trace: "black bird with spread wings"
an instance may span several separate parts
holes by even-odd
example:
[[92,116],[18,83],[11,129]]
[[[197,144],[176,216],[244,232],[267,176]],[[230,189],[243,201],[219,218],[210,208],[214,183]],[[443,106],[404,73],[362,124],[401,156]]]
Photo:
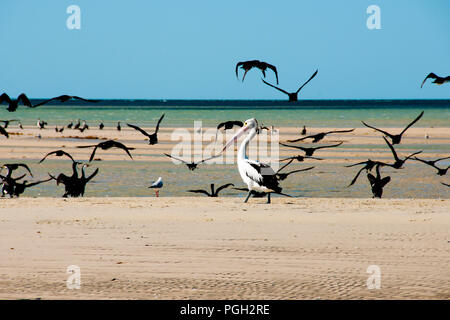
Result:
[[441,176],[446,175],[448,170],[450,168],[450,164],[447,168],[440,168],[436,166],[436,163],[442,160],[449,159],[450,157],[441,158],[434,160],[425,160],[415,157],[412,159],[426,164],[436,169],[437,169],[437,175]]
[[27,170],[31,177],[33,177],[33,175],[30,169],[27,164],[21,163],[6,163],[8,164],[3,164],[1,168],[0,169],[0,173],[3,168],[4,168],[8,169],[8,173],[7,176],[11,176],[12,172],[16,170],[20,167],[21,167]]
[[422,111],[417,118],[412,121],[400,134],[394,135],[380,129],[374,127],[367,124],[363,121],[362,122],[365,126],[380,132],[387,136],[392,140],[392,144],[395,145],[400,143],[402,138],[402,136],[405,132],[408,129],[418,121],[423,116],[424,112],[425,111]]
[[91,162],[92,161],[97,150],[99,148],[103,150],[107,150],[114,147],[114,148],[118,148],[124,150],[132,160],[133,158],[131,154],[130,154],[129,150],[133,150],[136,148],[127,147],[123,144],[119,142],[112,140],[108,140],[95,145],[81,146],[77,146],[77,148],[87,148],[94,147],[93,151],[90,157],[89,162]]
[[415,152],[409,155],[403,159],[400,159],[397,154],[393,146],[386,138],[387,137],[383,137],[386,143],[389,147],[394,157],[395,162],[393,163],[395,164],[388,164],[388,166],[389,166],[396,169],[400,169],[407,160],[418,154],[422,153],[422,151]]
[[389,176],[382,178],[381,177],[380,170],[380,166],[378,163],[376,166],[376,171],[377,175],[376,177],[374,176],[370,173],[367,174],[367,177],[371,186],[371,189],[373,194],[373,198],[380,198],[382,197],[383,189],[386,185],[386,184],[390,182],[391,178]]
[[144,130],[137,126],[133,125],[127,123],[128,126],[138,131],[144,135],[149,138],[149,144],[152,145],[157,144],[158,142],[157,134],[158,134],[160,124],[165,115],[166,114],[162,114],[157,123],[155,130],[155,132],[151,134],[148,133]]
[[214,158],[218,156],[213,156],[206,159],[204,159],[198,162],[186,162],[186,161],[176,157],[170,155],[166,153],[163,154],[167,156],[167,157],[180,161],[183,163],[187,166],[189,170],[193,171],[198,168],[197,167],[198,165]]
[[314,167],[309,167],[307,168],[294,170],[286,173],[280,173],[280,171],[284,169],[286,167],[291,164],[294,159],[291,159],[288,163],[281,167],[275,174],[278,181],[282,181],[284,180],[291,174],[299,172],[308,171],[316,167],[312,166]]
[[9,134],[1,125],[0,128],[0,135],[3,135],[7,138],[9,138]]
[[97,100],[87,99],[77,96],[66,95],[62,95],[60,96],[45,100],[33,106],[33,107],[37,107],[56,100],[64,103],[72,99],[79,100],[92,103],[96,103],[100,101],[101,100]]
[[214,183],[213,182],[210,186],[211,192],[201,189],[193,190],[189,190],[186,192],[197,193],[202,193],[208,196],[209,197],[218,197],[219,192],[224,189],[229,187],[232,186],[234,187],[234,184],[230,183],[221,186],[215,190]]
[[8,104],[7,111],[12,112],[16,111],[18,107],[20,102],[22,102],[25,106],[29,107],[33,107],[30,101],[24,92],[17,97],[17,99],[12,99],[5,93],[3,93],[0,97],[0,104],[7,102]]
[[242,121],[238,121],[233,120],[224,122],[218,124],[217,129],[218,130],[220,130],[222,127],[225,131],[226,130],[232,129],[235,126],[241,127],[243,126],[243,122]]
[[68,153],[62,150],[56,150],[51,152],[50,152],[44,156],[45,157],[38,162],[41,163],[48,157],[48,156],[53,155],[60,157],[62,156],[66,156],[70,158],[74,163],[75,161],[72,156]]
[[433,79],[435,80],[433,81],[431,82],[434,83],[438,85],[441,85],[445,83],[450,82],[450,76],[444,77],[440,77],[436,75],[437,74],[430,72],[423,81],[421,85],[421,89],[428,78]]
[[279,144],[288,147],[299,149],[304,151],[306,156],[312,156],[317,149],[330,148],[336,147],[341,145],[344,142],[340,142],[338,143],[333,145],[329,145],[316,147],[305,147],[288,145],[281,143]]
[[290,157],[283,159],[281,159],[280,162],[288,161],[292,159],[295,160],[299,161],[297,162],[302,162],[306,159],[322,160],[324,159],[308,156],[297,155],[295,156]]
[[326,135],[334,133],[345,133],[352,132],[356,129],[351,129],[347,130],[337,130],[325,132],[320,133],[311,135],[301,138],[293,140],[286,140],[289,142],[295,142],[302,141],[309,138],[313,139],[312,142],[312,143],[316,143],[322,140]]
[[318,71],[317,69],[314,74],[301,86],[300,86],[296,92],[292,92],[290,93],[280,88],[269,83],[262,79],[261,79],[265,84],[274,88],[287,95],[288,95],[289,100],[287,101],[291,102],[295,102],[298,101],[298,94],[303,87],[308,83],[317,75]]
[[278,80],[278,75],[277,70],[275,66],[258,60],[251,60],[249,61],[237,62],[235,70],[237,79],[238,77],[238,69],[240,68],[244,70],[244,74],[242,80],[243,82],[247,73],[247,72],[253,68],[257,68],[261,70],[264,77],[265,79],[266,75],[266,71],[268,67],[270,69],[275,73],[277,85],[279,83]]
[[375,166],[376,165],[382,166],[386,166],[389,164],[383,162],[375,161],[368,159],[369,160],[345,166],[346,167],[353,167],[359,165],[364,165],[357,173],[356,175],[348,186],[349,187],[353,185],[357,180],[359,176],[363,170],[366,170],[367,173],[372,170]]
[[14,196],[18,197],[22,194],[24,193],[25,189],[50,181],[53,178],[48,178],[50,179],[38,181],[30,183],[29,184],[27,180],[24,180],[22,183],[16,182],[14,186],[14,190],[12,194],[12,196]]

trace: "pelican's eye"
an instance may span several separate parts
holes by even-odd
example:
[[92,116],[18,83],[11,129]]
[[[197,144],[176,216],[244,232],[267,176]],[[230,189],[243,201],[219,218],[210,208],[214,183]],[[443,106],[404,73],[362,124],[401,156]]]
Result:
[[246,123],[245,121],[244,126],[247,126],[247,122]]

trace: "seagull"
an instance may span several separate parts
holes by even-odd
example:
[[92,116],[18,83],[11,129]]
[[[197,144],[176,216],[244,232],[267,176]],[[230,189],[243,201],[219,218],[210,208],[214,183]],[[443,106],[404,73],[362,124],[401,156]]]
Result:
[[407,160],[416,155],[422,153],[422,151],[419,151],[411,154],[406,157],[407,158],[401,159],[399,158],[392,144],[390,144],[388,140],[384,137],[383,138],[391,150],[395,160],[394,164],[388,164],[388,166],[390,166],[396,169],[400,169]]
[[149,138],[149,144],[152,145],[157,144],[158,142],[158,140],[157,135],[159,130],[159,126],[161,122],[165,115],[166,114],[162,114],[157,123],[155,130],[155,132],[151,134],[149,134],[144,130],[137,126],[133,125],[127,123],[128,126],[138,131]]
[[[308,83],[317,75],[318,71],[317,69],[314,74],[301,86],[300,86],[296,92],[292,92],[290,93],[280,88],[269,83],[262,79],[261,80],[267,85],[274,88],[287,95],[288,95],[289,100],[287,101],[291,102],[295,102],[298,101],[298,94],[303,87]],[[277,83],[278,85],[278,80]]]
[[389,176],[382,178],[381,179],[380,170],[380,165],[376,165],[376,171],[377,175],[376,177],[374,176],[370,173],[367,174],[367,177],[371,186],[372,191],[373,195],[373,198],[380,198],[382,197],[383,189],[386,184],[390,182],[391,178]]
[[412,121],[400,134],[396,135],[394,135],[380,129],[374,127],[367,124],[363,121],[362,122],[365,126],[373,129],[380,132],[389,137],[392,141],[392,143],[393,145],[400,144],[402,137],[402,136],[407,129],[409,128],[415,123],[423,116],[424,112],[425,111],[422,111],[417,118]]
[[239,67],[245,71],[243,76],[242,81],[243,82],[248,71],[255,67],[261,70],[265,79],[266,73],[264,72],[268,69],[266,68],[272,69],[275,74],[277,83],[278,85],[278,75],[277,70],[275,66],[258,60],[250,60],[252,61],[237,62],[235,70],[237,79],[238,77],[238,69]]
[[319,133],[317,134],[311,135],[301,138],[293,140],[286,140],[289,142],[295,142],[302,141],[309,138],[313,139],[312,142],[312,143],[316,143],[322,140],[326,135],[334,133],[345,133],[352,132],[356,129],[351,129],[347,130],[337,130]]
[[33,106],[33,108],[36,107],[40,106],[52,101],[56,100],[64,103],[65,102],[72,99],[81,100],[87,102],[96,103],[101,100],[93,100],[87,99],[77,96],[66,95],[62,95],[60,96],[45,100]]
[[450,157],[447,157],[434,160],[425,160],[415,157],[412,159],[426,164],[438,170],[437,175],[441,176],[446,175],[448,170],[450,168],[450,164],[447,168],[440,168],[435,165],[436,163],[442,160],[449,159]]
[[6,110],[10,112],[12,112],[16,111],[18,107],[20,102],[22,102],[25,106],[29,107],[33,107],[30,101],[27,96],[23,93],[18,96],[15,100],[10,98],[7,93],[3,93],[0,97],[0,104],[6,102],[8,103],[8,107]]
[[166,155],[166,156],[176,160],[180,161],[186,165],[187,165],[188,169],[192,171],[193,171],[198,168],[197,167],[198,165],[214,158],[216,157],[214,156],[210,157],[206,159],[204,159],[198,162],[186,162],[186,161],[176,157],[170,155],[166,153],[163,154]]
[[151,184],[152,185],[147,188],[150,188],[155,189],[155,196],[158,197],[159,197],[159,189],[163,187],[163,182],[162,177],[159,177],[158,179]]
[[42,120],[39,118],[37,122],[37,125],[40,130],[43,129],[45,129],[45,125],[49,124],[47,122]]
[[39,161],[39,163],[42,163],[47,157],[51,155],[55,155],[59,157],[64,156],[65,156],[69,157],[74,163],[75,161],[72,156],[68,153],[62,150],[55,150],[57,151],[48,152],[50,153],[46,154],[44,158]]
[[445,77],[440,77],[433,73],[429,73],[423,81],[421,85],[421,89],[422,88],[427,79],[431,78],[432,79],[436,79],[431,83],[436,83],[437,85],[441,85],[450,81],[450,76]]
[[287,196],[286,194],[282,193],[282,188],[279,184],[279,181],[274,170],[268,165],[255,160],[248,159],[246,151],[251,140],[256,136],[258,125],[256,119],[252,118],[245,121],[243,126],[226,144],[222,149],[221,154],[228,147],[234,143],[241,136],[247,132],[247,136],[241,144],[239,148],[237,159],[238,169],[242,179],[247,185],[249,193],[244,201],[245,204],[254,192],[263,192],[267,194],[267,203],[270,203],[270,194],[273,193],[281,194]]
[[304,151],[306,156],[312,156],[317,149],[330,148],[336,147],[341,145],[344,142],[340,142],[338,143],[333,145],[329,145],[316,147],[305,147],[288,145],[281,143],[279,144],[288,147],[299,149]]
[[114,147],[117,148],[123,149],[128,155],[132,160],[133,158],[130,153],[129,150],[134,150],[135,148],[126,147],[125,145],[119,142],[112,140],[107,140],[96,145],[78,146],[76,147],[79,148],[87,148],[94,147],[93,151],[90,157],[89,162],[91,162],[92,161],[97,150],[99,148],[103,150],[107,150]]
[[209,197],[218,197],[219,192],[224,189],[229,187],[232,186],[234,187],[234,184],[231,183],[225,184],[221,186],[215,190],[214,184],[213,182],[210,186],[211,192],[201,189],[197,190],[189,190],[186,192],[197,193],[202,193],[208,196]]

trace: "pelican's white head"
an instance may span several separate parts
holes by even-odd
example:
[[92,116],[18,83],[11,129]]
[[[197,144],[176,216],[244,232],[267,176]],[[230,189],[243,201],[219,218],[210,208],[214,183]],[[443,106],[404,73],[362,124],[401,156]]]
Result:
[[258,123],[256,119],[254,118],[252,118],[245,121],[242,128],[229,140],[222,150],[222,152],[232,144],[241,136],[248,131],[254,129],[256,130],[258,126]]

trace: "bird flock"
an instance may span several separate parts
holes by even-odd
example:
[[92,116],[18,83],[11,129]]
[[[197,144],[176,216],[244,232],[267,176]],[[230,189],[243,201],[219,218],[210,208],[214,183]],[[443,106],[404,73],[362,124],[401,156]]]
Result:
[[[286,163],[276,172],[267,165],[247,158],[246,151],[249,141],[263,130],[275,130],[273,126],[269,127],[261,125],[254,119],[250,119],[245,122],[234,120],[223,122],[217,125],[216,130],[229,130],[236,127],[240,128],[238,132],[225,146],[222,151],[235,142],[240,135],[249,134],[241,145],[238,155],[238,168],[242,178],[249,188],[233,188],[237,190],[249,192],[245,200],[246,203],[250,197],[263,197],[267,195],[270,204],[270,193],[291,196],[283,192],[279,183],[292,174],[312,170],[315,166],[284,172],[280,172],[295,161],[300,162],[315,160],[319,161],[324,159],[313,156],[318,150],[328,148],[335,148],[343,145],[342,141],[335,144],[317,146],[293,145],[292,143],[304,142],[310,140],[311,144],[318,143],[328,135],[339,133],[350,133],[356,129],[327,131],[308,135],[305,125],[300,133],[301,137],[283,142],[278,143],[287,148],[300,150],[304,153],[278,160]],[[43,163],[49,156],[66,157],[71,160],[72,170],[72,175],[68,176],[63,173],[55,174],[48,173],[49,178],[44,180],[29,182],[23,179],[28,175],[33,176],[31,169],[25,163],[5,163],[0,168],[0,190],[1,196],[18,197],[28,188],[44,183],[55,180],[57,185],[63,184],[64,188],[63,197],[84,197],[86,186],[100,171],[97,167],[89,176],[85,172],[99,150],[107,150],[113,148],[121,149],[132,159],[131,148],[116,140],[107,140],[97,144],[77,146],[77,148],[93,148],[90,156],[86,163],[75,160],[70,154],[63,150],[55,150],[46,154],[37,164]],[[368,124],[362,120],[363,125],[376,131],[382,133],[382,137],[393,156],[393,163],[369,159],[358,163],[344,166],[349,168],[362,166],[347,187],[354,185],[363,171],[365,171],[374,197],[381,198],[383,193],[383,189],[391,180],[390,176],[382,177],[381,168],[390,167],[397,170],[402,168],[407,161],[416,161],[429,166],[437,170],[436,174],[442,176],[446,175],[450,167],[439,167],[437,163],[450,157],[446,157],[433,160],[425,160],[416,156],[423,151],[416,151],[403,158],[399,157],[393,145],[401,144],[403,134],[423,117],[424,110],[398,134],[391,133]],[[8,112],[15,112],[20,104],[30,108],[35,108],[53,101],[58,101],[63,103],[72,99],[95,103],[101,100],[84,99],[78,96],[64,95],[41,101],[33,106],[25,93],[21,93],[16,99],[12,99],[4,92],[0,97],[0,104],[6,103]],[[274,71],[277,85],[279,84],[278,71],[274,65],[258,60],[237,62],[235,70],[236,75],[239,79],[239,69],[243,69],[242,83],[250,69],[256,68],[260,70],[265,79],[267,69]],[[127,123],[127,126],[137,131],[146,137],[150,146],[158,143],[158,130],[166,114],[162,114],[157,122],[154,132],[150,133],[133,124]],[[209,197],[217,197],[222,190],[236,186],[232,183],[227,183],[216,188],[214,183],[210,183],[210,190],[198,189],[191,189],[186,192],[203,194]],[[299,87],[297,91],[290,93],[262,79],[263,83],[287,95],[290,102],[297,101],[299,92],[307,84],[319,73],[317,69],[308,80]],[[198,166],[220,155],[216,155],[196,162],[186,160],[164,153],[164,155],[178,162],[185,164],[190,171],[196,170]],[[55,127],[55,132],[62,133],[67,128],[82,132],[89,129],[87,121],[79,119],[76,123],[71,122],[65,127]],[[9,139],[9,134],[6,130],[11,123],[17,122],[20,128],[23,129],[19,119],[0,120],[0,134]],[[440,85],[450,81],[450,77],[441,78],[432,72],[426,76],[421,85],[421,89],[427,79],[434,79],[433,83]],[[163,181],[161,176],[147,188],[155,189],[155,195],[159,197],[159,191],[163,186]],[[40,130],[44,129],[48,123],[38,118],[37,126]],[[13,177],[13,173],[22,169],[26,172],[21,175]],[[121,122],[117,122],[116,130],[121,131]],[[98,127],[101,131],[105,126],[102,120]],[[445,187],[450,185],[441,182]],[[7,174],[2,174],[5,169]]]

